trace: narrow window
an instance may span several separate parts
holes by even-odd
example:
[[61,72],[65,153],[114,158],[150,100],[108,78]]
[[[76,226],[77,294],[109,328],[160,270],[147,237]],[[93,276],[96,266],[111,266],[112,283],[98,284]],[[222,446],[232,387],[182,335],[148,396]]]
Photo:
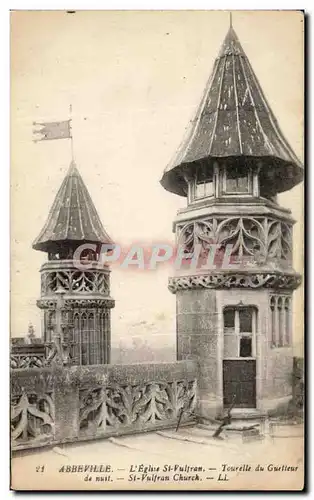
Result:
[[74,328],[73,335],[74,335],[72,356],[75,364],[79,364],[80,365],[82,364],[81,357],[81,332],[80,327],[81,329],[79,313],[75,312],[73,316],[73,324]]
[[235,327],[235,319],[236,309],[229,307],[224,310],[224,357],[229,358],[238,357],[238,340]]
[[214,188],[213,175],[208,173],[198,172],[196,177],[195,186],[195,199],[200,199],[204,198],[213,197],[214,195]]
[[253,317],[253,308],[240,308],[239,311],[239,321],[240,343],[240,351],[239,353],[240,357],[252,357],[252,337],[253,331],[252,327]]
[[276,319],[276,301],[275,297],[271,297],[270,303],[271,315],[271,341],[272,347],[276,347],[277,346],[277,342]]
[[287,297],[285,301],[285,343],[287,346],[291,345],[291,302],[290,298]]
[[255,335],[256,323],[256,310],[252,307],[242,307],[238,308],[228,307],[224,310],[224,358],[245,357],[245,358],[254,356],[253,347],[253,340]]
[[280,298],[279,296],[277,305],[278,315],[278,321],[279,341],[279,347],[282,347],[284,344],[284,330],[285,326],[284,321],[284,314],[285,310],[283,304],[283,300],[281,296]]
[[269,185],[269,182],[265,183],[264,179],[260,176],[259,178],[260,188],[260,196],[269,200],[278,205],[277,196],[272,190],[272,186]]
[[224,312],[224,325],[225,329],[229,328],[234,329],[235,325],[235,309],[233,308],[226,308]]
[[102,312],[100,318],[100,341],[101,351],[100,362],[103,363],[109,363],[108,340],[108,333],[110,328],[109,323],[109,317],[107,312]]
[[241,337],[240,342],[240,357],[251,357],[252,355],[252,338],[250,337]]
[[88,327],[87,317],[86,313],[83,313],[81,317],[81,333],[82,337],[81,348],[81,355],[82,365],[87,365],[89,360],[89,349],[88,340],[89,342]]
[[226,193],[232,194],[237,193],[242,194],[249,193],[249,175],[248,171],[235,167],[233,168],[226,168],[225,173],[225,189]]
[[97,346],[96,342],[95,333],[94,314],[90,313],[88,317],[88,333],[89,339],[88,337],[89,351],[89,364],[95,364],[96,362],[95,357],[95,353],[97,353],[98,346]]
[[252,309],[250,308],[241,308],[243,309],[239,309],[239,320],[240,332],[243,333],[252,333]]

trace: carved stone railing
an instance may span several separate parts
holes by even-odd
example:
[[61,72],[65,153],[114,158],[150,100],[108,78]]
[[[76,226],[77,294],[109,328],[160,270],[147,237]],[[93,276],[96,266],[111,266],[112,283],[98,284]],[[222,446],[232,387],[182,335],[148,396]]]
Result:
[[61,443],[87,440],[172,427],[176,425],[183,406],[182,423],[193,421],[197,395],[197,364],[193,361],[187,360],[174,363],[166,363],[126,365],[101,365],[84,367],[31,369],[13,370],[11,374],[11,437],[13,450],[37,447]]
[[[224,247],[227,245],[232,245],[232,249],[231,256],[245,262],[251,261],[260,265],[272,261],[280,262],[283,266],[288,267],[292,265],[292,221],[288,220],[282,220],[273,216],[225,216],[207,217],[196,220],[176,224],[176,236],[178,244],[183,245],[188,253],[192,253],[196,245],[200,245],[204,256],[208,255],[208,249],[211,244],[215,244]],[[232,262],[237,262],[234,258]]]
[[24,368],[22,369],[31,368],[40,368],[45,365],[46,353],[46,349],[44,344],[34,343],[29,343],[31,344],[14,345],[14,343],[11,347],[10,358],[10,368],[15,369]]
[[110,287],[109,278],[110,271],[106,267],[94,269],[80,269],[75,266],[72,260],[63,260],[59,261],[50,261],[44,264],[41,269],[41,297],[48,297],[61,290],[66,293],[75,294],[86,294],[86,292],[103,296],[109,296]]

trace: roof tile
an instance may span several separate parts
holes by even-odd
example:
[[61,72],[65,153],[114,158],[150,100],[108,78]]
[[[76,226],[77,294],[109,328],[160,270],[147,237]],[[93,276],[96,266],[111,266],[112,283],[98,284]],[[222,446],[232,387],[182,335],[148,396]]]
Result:
[[[302,165],[283,135],[266,99],[255,74],[232,26],[231,26],[223,43],[208,82],[201,102],[194,118],[191,122],[186,135],[170,164],[165,169],[161,182],[165,189],[180,195],[186,196],[185,182],[182,174],[184,166],[201,162],[222,158],[246,157],[252,160],[268,159],[266,169],[277,168],[278,192],[289,189],[302,180],[303,174]],[[283,170],[288,166],[292,166],[293,175],[288,178]],[[282,176],[286,177],[286,181],[282,182]]]
[[101,222],[95,207],[81,176],[74,162],[72,162],[57,194],[50,210],[47,221],[39,235],[32,245],[34,249],[48,252],[54,244],[58,244],[68,242],[76,242],[113,243],[105,230]]

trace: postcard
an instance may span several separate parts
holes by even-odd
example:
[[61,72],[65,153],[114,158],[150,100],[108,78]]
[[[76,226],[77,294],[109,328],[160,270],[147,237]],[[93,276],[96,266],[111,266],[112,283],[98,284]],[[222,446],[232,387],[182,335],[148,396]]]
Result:
[[166,11],[18,10],[11,12],[11,299],[10,373],[11,421],[11,488],[16,491],[82,490],[301,491],[304,487],[304,284],[303,261],[304,11],[247,11],[197,10]]

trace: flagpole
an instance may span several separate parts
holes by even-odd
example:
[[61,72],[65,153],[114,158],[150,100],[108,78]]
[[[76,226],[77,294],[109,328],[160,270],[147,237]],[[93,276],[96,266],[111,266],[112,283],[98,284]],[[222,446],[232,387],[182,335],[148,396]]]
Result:
[[70,120],[69,118],[70,124],[70,130],[71,150],[71,154],[72,162],[74,162],[74,154],[73,137],[72,120],[72,104],[70,104],[69,108]]

